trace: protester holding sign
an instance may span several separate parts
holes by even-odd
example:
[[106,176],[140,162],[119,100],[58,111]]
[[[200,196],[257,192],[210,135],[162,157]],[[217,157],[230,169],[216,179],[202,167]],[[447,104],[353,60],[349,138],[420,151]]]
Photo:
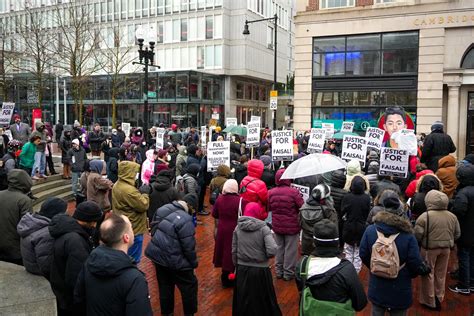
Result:
[[402,149],[397,149],[382,147],[381,151],[380,162],[379,174],[385,176],[391,176],[403,178],[407,178],[409,171],[408,160],[409,162],[409,156],[407,151]]
[[207,171],[217,170],[220,165],[225,165],[230,167],[230,141],[217,141],[215,142],[209,142],[207,150]]
[[322,129],[313,128],[315,129],[311,129],[311,133],[309,139],[307,150],[310,153],[322,153],[324,150],[326,131]]
[[293,161],[293,132],[290,130],[283,130],[281,131],[272,131],[271,135],[273,140],[272,149],[272,157],[273,161]]
[[378,150],[382,147],[383,139],[384,139],[385,131],[381,129],[373,127],[369,127],[366,131],[366,135],[365,136],[367,140],[367,147],[370,148],[374,148]]

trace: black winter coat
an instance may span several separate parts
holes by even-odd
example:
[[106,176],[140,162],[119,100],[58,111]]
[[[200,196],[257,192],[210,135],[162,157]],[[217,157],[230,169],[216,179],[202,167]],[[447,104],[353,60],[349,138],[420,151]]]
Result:
[[453,212],[457,217],[461,228],[461,236],[457,242],[460,246],[469,248],[474,246],[474,170],[474,165],[467,165],[459,168],[457,171],[457,177],[463,187],[457,194],[454,201]]
[[100,131],[98,133],[94,131],[90,131],[88,135],[89,140],[89,144],[92,151],[100,151],[105,138],[104,132]]
[[158,176],[151,176],[151,185],[152,191],[149,196],[150,200],[149,207],[147,214],[150,222],[151,223],[153,219],[153,216],[157,210],[164,205],[168,204],[179,199],[180,195],[176,189],[171,183],[172,171],[166,170],[160,172]]
[[428,168],[435,172],[437,171],[438,167],[438,163],[439,159],[447,155],[456,151],[456,147],[453,142],[450,136],[442,132],[444,131],[435,130],[428,135],[425,139],[423,145],[422,151],[421,162],[426,164]]
[[268,190],[269,189],[273,188],[276,186],[275,181],[275,172],[266,168],[264,168],[261,178],[261,179],[266,185]]
[[332,198],[334,203],[334,207],[339,216],[339,220],[342,217],[341,212],[341,208],[342,200],[347,193],[348,192],[343,189],[345,185],[346,179],[345,174],[341,171],[334,171],[331,175],[331,186],[330,184],[331,196]]
[[151,224],[152,232],[152,238],[145,251],[145,255],[149,258],[156,264],[175,270],[190,270],[195,269],[198,265],[195,247],[196,243],[195,238],[195,229],[192,218],[183,207],[180,203],[176,201],[163,206],[156,211]]
[[352,182],[351,192],[344,196],[341,207],[342,211],[342,216],[346,218],[343,225],[343,233],[342,235],[345,242],[351,245],[359,245],[366,227],[366,220],[370,211],[371,203],[371,199],[369,195],[364,192],[364,185],[365,181],[360,177],[355,176]]
[[97,315],[123,316],[144,315],[153,315],[150,302],[147,282],[143,273],[132,262],[129,256],[125,253],[102,245],[97,248],[91,253],[78,277],[74,293],[74,301],[82,311],[86,312],[88,316]]
[[240,188],[240,184],[241,182],[248,174],[247,166],[242,164],[239,164],[234,167],[235,170],[234,177]]
[[57,299],[58,306],[63,309],[70,310],[74,308],[73,299],[74,288],[79,274],[84,264],[93,248],[93,241],[91,232],[89,233],[73,218],[66,214],[60,214],[53,217],[49,226],[50,235],[54,238],[53,255],[53,259],[51,264],[50,281],[52,289]]

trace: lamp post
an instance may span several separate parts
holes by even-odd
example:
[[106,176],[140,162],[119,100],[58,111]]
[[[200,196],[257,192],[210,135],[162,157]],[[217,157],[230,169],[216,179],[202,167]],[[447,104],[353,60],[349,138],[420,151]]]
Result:
[[[254,23],[264,21],[268,21],[273,20],[274,24],[274,71],[273,90],[277,90],[277,25],[278,17],[275,13],[273,17],[255,20],[250,21],[246,20],[244,26],[243,35],[250,35],[249,26],[247,25]],[[273,126],[273,130],[277,129],[276,128],[276,110],[272,110]]]

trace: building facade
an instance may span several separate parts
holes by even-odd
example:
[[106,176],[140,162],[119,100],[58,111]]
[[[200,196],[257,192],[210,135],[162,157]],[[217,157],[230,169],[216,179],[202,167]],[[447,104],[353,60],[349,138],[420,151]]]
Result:
[[[143,75],[142,68],[132,64],[138,57],[136,42],[139,32],[143,35],[146,43],[155,41],[155,62],[160,68],[151,68],[149,85],[151,109],[150,124],[180,122],[184,126],[198,126],[208,124],[208,118],[215,117],[223,125],[225,117],[237,117],[240,123],[246,123],[252,115],[261,116],[264,125],[271,121],[268,97],[273,83],[274,31],[278,36],[278,83],[285,83],[294,70],[292,60],[294,35],[292,17],[294,9],[290,0],[92,0],[5,0],[0,2],[0,23],[3,27],[0,39],[5,42],[4,49],[13,52],[19,46],[16,41],[18,24],[26,20],[31,11],[45,16],[45,31],[53,33],[52,39],[59,47],[64,39],[57,30],[56,15],[58,8],[69,6],[73,3],[79,7],[86,8],[91,30],[101,40],[91,45],[97,50],[119,48],[127,64],[119,70],[123,77],[123,88],[127,92],[121,92],[117,114],[118,119],[131,119],[139,124],[143,111],[142,103]],[[93,121],[103,121],[105,117],[110,116],[111,104],[109,87],[110,73],[103,69],[97,69],[91,75],[89,92],[84,99],[85,113]],[[63,95],[59,97],[61,104],[56,114],[56,86],[48,87],[50,99],[45,99],[42,107],[53,115],[64,118]],[[242,32],[246,21],[271,17],[278,14],[278,27],[275,31],[272,21],[250,24],[250,35],[244,36]],[[59,77],[59,95],[64,93],[63,83],[65,78],[67,92],[69,84],[68,75],[53,67],[48,74]],[[21,112],[29,113],[36,104],[24,102],[19,96],[16,100]],[[72,101],[70,92],[66,99],[68,124],[75,119],[71,108]],[[28,86],[26,90],[34,90],[34,80],[21,83],[14,82],[14,86]],[[280,124],[284,124],[288,109],[280,109],[278,114]],[[13,76],[23,75],[19,70]],[[24,92],[16,92],[16,97]]]
[[404,108],[414,121],[417,134],[428,133],[433,122],[439,120],[444,122],[446,131],[452,138],[458,149],[456,154],[461,158],[466,154],[474,152],[474,53],[474,2],[467,0],[311,0],[298,2],[295,20],[295,101],[294,116],[295,129],[304,130],[325,121],[337,124],[344,120],[355,121],[355,130],[362,135],[367,127],[377,125],[380,117],[387,107],[399,106]]

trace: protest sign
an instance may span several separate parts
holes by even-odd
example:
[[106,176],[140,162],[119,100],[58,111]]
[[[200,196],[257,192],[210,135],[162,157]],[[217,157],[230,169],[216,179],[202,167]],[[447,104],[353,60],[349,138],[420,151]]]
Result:
[[381,147],[380,163],[379,174],[385,176],[391,176],[403,178],[406,178],[408,174],[408,167],[409,155],[407,150],[401,149],[396,149],[385,147]]
[[251,122],[256,121],[260,122],[260,118],[261,120],[260,116],[253,116],[252,114],[251,118],[250,122],[251,120]]
[[271,132],[272,140],[272,161],[293,161],[293,134],[292,130],[280,130]]
[[164,141],[165,129],[163,128],[156,128],[156,149],[163,149],[164,147]]
[[207,170],[210,171],[215,170],[221,165],[226,165],[230,167],[230,141],[216,141],[214,142],[208,142],[207,153]]
[[307,151],[310,153],[322,153],[324,150],[325,139],[325,135],[326,131],[324,129],[314,128],[311,131],[310,137],[308,143]]
[[332,138],[332,137],[334,134],[334,123],[321,123],[321,127],[326,131],[326,139]]
[[343,120],[340,132],[345,133],[351,133],[353,132],[354,124],[356,123],[352,122],[344,121]]
[[130,135],[131,126],[130,123],[123,123],[122,121],[121,125],[122,129],[126,136],[127,137],[131,136]]
[[237,118],[226,118],[226,127],[236,126],[238,125],[237,122]]
[[259,120],[257,121],[250,121],[247,126],[247,132],[246,145],[249,147],[259,146],[260,142],[260,122]]
[[306,186],[299,185],[297,184],[291,183],[291,187],[293,187],[297,189],[301,195],[304,201],[306,202],[308,200],[310,193],[310,188]]
[[366,135],[365,135],[367,142],[367,147],[374,148],[378,150],[380,150],[381,147],[383,142],[385,131],[381,129],[374,127],[368,127],[366,131]]
[[413,129],[403,129],[401,130],[393,133],[391,137],[398,145],[398,149],[403,149],[408,151],[409,155],[417,155],[418,143]]
[[358,136],[344,135],[343,140],[342,147],[342,151],[341,158],[348,161],[353,160],[357,160],[361,162],[365,165],[366,156],[367,152],[367,142],[365,138]]
[[200,129],[201,135],[201,147],[205,148],[207,143],[207,138],[206,140],[207,134],[207,130],[206,126],[201,126],[201,131]]
[[5,102],[3,102],[2,107],[2,111],[0,117],[0,126],[5,125],[9,125],[11,120],[12,115],[15,107],[15,103]]
[[217,113],[213,113],[212,115],[211,113],[211,118],[215,120],[219,120],[219,114]]

